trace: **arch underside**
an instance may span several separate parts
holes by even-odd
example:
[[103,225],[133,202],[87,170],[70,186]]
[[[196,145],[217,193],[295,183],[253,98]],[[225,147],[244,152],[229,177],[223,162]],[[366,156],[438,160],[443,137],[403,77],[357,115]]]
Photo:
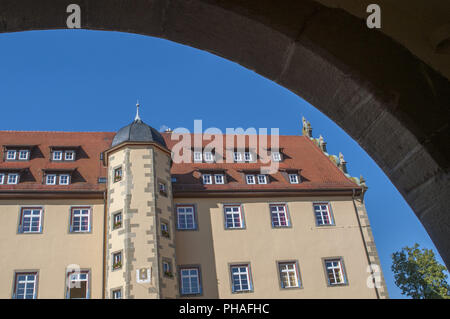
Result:
[[446,264],[450,267],[450,217],[449,156],[449,129],[450,81],[382,32],[368,29],[364,21],[340,9],[329,8],[311,0],[287,0],[282,2],[273,0],[248,1],[236,0],[225,1],[213,0],[137,0],[133,1],[115,0],[1,0],[0,5],[0,32],[66,28],[67,6],[75,2],[81,6],[81,28],[88,29],[128,32],[163,38],[210,52],[235,62],[268,78],[292,91],[319,109],[353,137],[384,171],[412,208],[432,239]]

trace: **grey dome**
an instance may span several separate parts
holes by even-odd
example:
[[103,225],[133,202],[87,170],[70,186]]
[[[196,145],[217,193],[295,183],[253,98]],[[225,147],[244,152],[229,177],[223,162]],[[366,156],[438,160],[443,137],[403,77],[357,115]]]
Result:
[[116,134],[113,139],[111,146],[113,147],[122,143],[127,142],[153,142],[157,143],[166,148],[167,148],[166,144],[161,134],[155,129],[146,124],[141,120],[137,117],[132,123],[120,129]]

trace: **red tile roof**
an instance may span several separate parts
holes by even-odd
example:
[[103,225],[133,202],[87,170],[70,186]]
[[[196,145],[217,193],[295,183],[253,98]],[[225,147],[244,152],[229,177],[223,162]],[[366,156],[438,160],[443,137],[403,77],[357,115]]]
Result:
[[[5,161],[4,148],[0,148],[0,170],[28,168],[31,177],[15,185],[0,184],[0,191],[103,191],[106,185],[98,183],[98,177],[106,177],[106,169],[100,159],[100,154],[109,148],[115,133],[111,132],[42,132],[0,131],[0,145],[36,145],[31,160],[27,161]],[[280,171],[270,176],[270,183],[263,185],[248,185],[245,181],[245,170],[257,170],[268,164],[254,163],[174,163],[171,169],[172,176],[178,179],[173,185],[174,193],[202,191],[267,191],[290,190],[320,190],[361,188],[342,173],[322,152],[314,143],[304,136],[279,136],[279,145],[285,159],[279,164]],[[45,169],[76,169],[77,178],[69,185],[44,185],[43,180],[43,174]],[[50,162],[50,150],[51,146],[81,146],[82,155],[73,162]],[[202,185],[201,170],[224,170],[226,177],[227,183],[223,185]],[[301,184],[290,184],[283,170],[298,170],[302,180]],[[177,141],[171,139],[171,133],[162,133],[169,149],[173,148]],[[212,141],[207,140],[202,142],[203,147]],[[218,153],[226,154],[225,147]],[[193,147],[194,135],[190,135]],[[221,135],[223,140],[225,144],[226,135]]]

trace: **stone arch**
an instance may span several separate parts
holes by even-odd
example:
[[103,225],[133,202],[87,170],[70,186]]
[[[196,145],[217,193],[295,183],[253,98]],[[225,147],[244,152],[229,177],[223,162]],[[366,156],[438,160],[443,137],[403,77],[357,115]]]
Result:
[[[240,64],[274,81],[299,95],[328,116],[358,142],[383,170],[408,202],[434,242],[446,264],[450,267],[450,213],[448,208],[450,199],[449,174],[449,142],[450,64],[445,62],[445,57],[422,54],[420,48],[396,41],[394,31],[390,34],[367,28],[365,22],[356,12],[363,12],[362,7],[356,10],[344,1],[343,9],[327,7],[329,0],[264,0],[254,1],[232,0],[132,0],[1,0],[0,5],[0,32],[66,28],[67,6],[73,2],[81,6],[81,26],[85,29],[117,31],[141,34],[163,38],[208,51]],[[433,33],[432,41],[438,54],[449,54],[448,39],[443,26]],[[422,5],[436,9],[436,20],[450,11],[450,5],[434,2]],[[403,19],[388,10],[387,17]],[[410,0],[407,4],[419,6],[421,1]],[[379,0],[381,5],[387,1]]]

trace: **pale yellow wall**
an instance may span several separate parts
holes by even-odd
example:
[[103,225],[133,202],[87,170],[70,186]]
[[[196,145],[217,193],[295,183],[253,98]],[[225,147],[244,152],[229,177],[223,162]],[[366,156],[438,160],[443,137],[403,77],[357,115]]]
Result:
[[[176,231],[177,265],[201,264],[203,297],[214,298],[376,298],[376,291],[366,287],[368,263],[359,227],[351,198],[334,198],[330,201],[336,226],[326,227],[316,227],[312,205],[312,201],[326,201],[330,198],[274,198],[260,199],[174,198],[175,204],[197,204],[199,231]],[[231,294],[229,263],[238,263],[240,262],[250,262],[253,279],[254,293]],[[341,287],[327,287],[322,257],[343,257],[349,284]],[[281,289],[276,261],[298,260],[303,289]],[[242,230],[224,230],[223,203],[243,203],[243,207],[246,229]],[[292,225],[292,228],[272,229],[268,203],[281,203],[287,203]]]
[[[78,264],[82,268],[90,269],[91,298],[102,298],[103,232],[104,209],[103,200],[65,200],[0,200],[0,211],[2,215],[2,223],[0,223],[0,250],[2,254],[0,261],[0,298],[12,298],[14,271],[25,270],[39,270],[38,298],[65,298],[65,283],[66,267],[71,264]],[[21,206],[42,206],[44,210],[43,221],[43,232],[39,234],[17,234]],[[70,206],[92,206],[91,233],[69,233]]]

